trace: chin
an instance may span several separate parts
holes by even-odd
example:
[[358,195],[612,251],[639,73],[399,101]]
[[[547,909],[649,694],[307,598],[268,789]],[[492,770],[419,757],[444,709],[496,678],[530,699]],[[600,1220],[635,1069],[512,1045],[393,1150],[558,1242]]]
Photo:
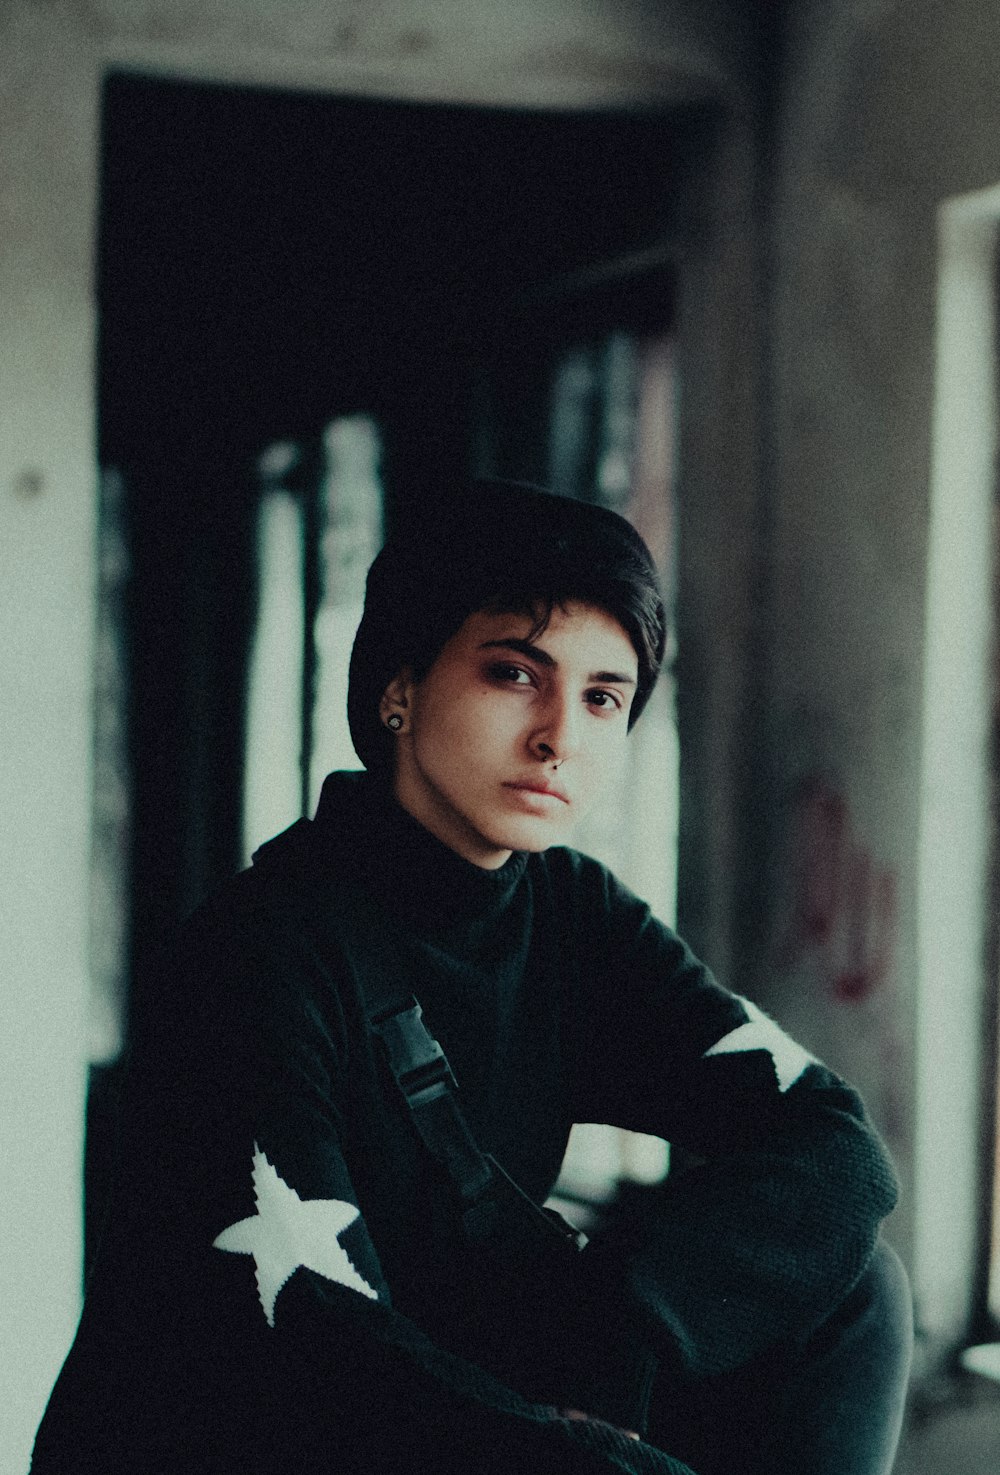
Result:
[[549,848],[553,845],[559,843],[559,837],[553,836],[539,837],[535,836],[511,841],[506,847],[514,851],[521,851],[531,853],[539,853]]
[[498,825],[488,838],[499,848],[536,853],[543,851],[553,845],[563,842],[567,826],[559,826],[549,823],[533,822],[529,821],[502,826]]

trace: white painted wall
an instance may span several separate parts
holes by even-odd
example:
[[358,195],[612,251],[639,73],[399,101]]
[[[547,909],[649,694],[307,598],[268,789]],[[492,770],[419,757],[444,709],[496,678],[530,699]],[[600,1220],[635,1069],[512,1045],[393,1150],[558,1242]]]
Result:
[[960,1339],[968,1323],[977,1247],[983,1064],[989,1057],[982,1035],[987,983],[984,970],[991,800],[990,747],[992,688],[994,514],[997,436],[997,343],[996,280],[1000,187],[949,200],[940,210],[936,373],[923,692],[923,753],[919,795],[920,837],[918,854],[916,1076],[930,1088],[917,1093],[915,1108],[915,1197],[922,1210],[914,1226],[914,1269],[923,1327],[946,1343]]
[[739,89],[742,31],[725,4],[654,0],[414,0],[361,7],[343,0],[68,0],[59,6],[9,0],[0,13],[0,479],[0,699],[3,713],[0,749],[0,977],[3,981],[3,1026],[0,1030],[0,1154],[5,1180],[0,1202],[0,1475],[22,1475],[45,1398],[72,1333],[79,1305],[81,1160],[85,1073],[91,644],[93,625],[95,502],[94,267],[100,86],[107,67],[125,65],[168,76],[319,88],[374,96],[541,107],[648,106]]
[[91,275],[97,128],[97,75],[69,38],[35,24],[0,25],[0,103],[4,144],[0,157],[0,707],[0,836],[2,1025],[0,1029],[0,1154],[4,1185],[0,1200],[0,1472],[20,1475],[26,1464],[31,1433],[76,1321],[80,1273],[81,1129],[85,1079],[91,652],[94,571],[95,475],[93,389],[94,320]]

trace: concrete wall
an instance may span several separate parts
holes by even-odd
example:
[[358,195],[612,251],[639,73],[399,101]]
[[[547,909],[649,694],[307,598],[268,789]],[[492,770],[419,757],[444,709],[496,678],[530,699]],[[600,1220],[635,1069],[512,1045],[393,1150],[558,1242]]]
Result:
[[[0,1361],[4,1415],[0,1425],[0,1473],[17,1475],[26,1468],[32,1433],[73,1329],[79,1305],[81,1152],[86,1063],[90,706],[95,514],[95,310],[93,284],[101,78],[110,66],[132,66],[161,75],[316,88],[387,97],[548,107],[657,106],[723,95],[743,106],[746,35],[725,6],[686,0],[520,0],[500,7],[473,0],[416,0],[362,7],[339,0],[148,0],[94,0],[48,4],[11,0],[0,13],[0,343],[0,685],[4,711],[0,764],[0,876],[3,888],[0,975],[3,979],[4,1027],[0,1034],[0,1148],[5,1190],[0,1199]],[[686,433],[702,485],[745,486],[746,345],[728,359],[747,262],[741,179],[748,162],[738,126],[728,145],[723,181],[736,188],[736,216],[723,189],[717,197],[716,232],[699,268],[701,288],[687,310],[692,332]],[[712,712],[725,725],[733,708],[733,645],[720,677],[707,657],[700,672],[713,686]],[[712,428],[718,403],[737,402],[733,443],[720,443]],[[722,567],[700,579],[703,604],[727,576]],[[708,938],[727,926],[709,904]],[[711,320],[718,304],[727,324],[718,337]],[[729,824],[718,799],[715,824]],[[715,382],[698,389],[710,364]]]
[[918,1321],[933,1342],[960,1336],[968,1320],[977,1244],[986,932],[987,749],[994,426],[992,197],[964,207],[948,202],[998,183],[1000,12],[987,3],[856,2],[792,6],[776,158],[771,376],[773,466],[769,582],[769,781],[781,806],[772,826],[770,1003],[803,1037],[860,1082],[901,1163],[905,1197],[892,1231],[915,1271]]
[[726,985],[747,993],[753,986],[742,944],[748,902],[741,879],[746,861],[745,809],[750,798],[744,781],[750,756],[753,696],[757,683],[754,653],[758,642],[759,563],[763,551],[761,385],[765,332],[760,284],[762,236],[757,108],[720,108],[714,129],[702,137],[693,159],[686,211],[694,225],[680,271],[680,441],[678,487],[678,709],[681,750],[678,928]]

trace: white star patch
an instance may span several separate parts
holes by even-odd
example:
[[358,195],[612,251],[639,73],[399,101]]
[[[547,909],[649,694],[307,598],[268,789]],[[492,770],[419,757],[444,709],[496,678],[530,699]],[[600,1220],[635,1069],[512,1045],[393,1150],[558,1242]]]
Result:
[[808,1064],[816,1063],[816,1059],[787,1035],[780,1027],[749,1000],[740,997],[740,1003],[750,1017],[747,1022],[728,1033],[705,1052],[705,1056],[765,1050],[771,1055],[778,1081],[779,1089],[783,1094],[800,1077]]
[[213,1247],[230,1252],[254,1255],[259,1298],[268,1324],[274,1327],[274,1308],[278,1292],[299,1266],[313,1270],[328,1279],[353,1289],[370,1298],[377,1299],[377,1292],[363,1279],[338,1241],[338,1236],[360,1215],[357,1206],[335,1199],[302,1200],[296,1191],[285,1183],[256,1144],[253,1162],[253,1181],[257,1214],[231,1225],[213,1241]]

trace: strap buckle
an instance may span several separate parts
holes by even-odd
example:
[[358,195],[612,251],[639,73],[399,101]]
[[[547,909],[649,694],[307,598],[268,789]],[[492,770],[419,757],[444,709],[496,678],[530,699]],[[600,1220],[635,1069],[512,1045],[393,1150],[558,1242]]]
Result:
[[372,1027],[382,1040],[388,1055],[390,1069],[411,1108],[419,1106],[457,1088],[457,1082],[442,1048],[422,1023],[422,1008],[412,995],[409,1006],[372,1019]]

